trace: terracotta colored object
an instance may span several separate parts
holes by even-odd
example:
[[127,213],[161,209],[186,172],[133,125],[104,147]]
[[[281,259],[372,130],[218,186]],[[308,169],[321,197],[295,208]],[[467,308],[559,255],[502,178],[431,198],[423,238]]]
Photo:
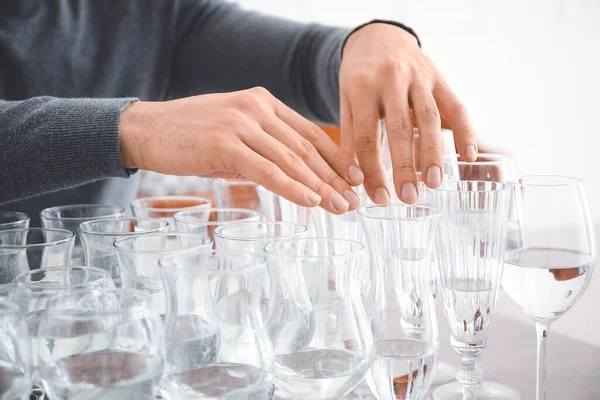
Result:
[[339,127],[332,125],[323,124],[319,124],[319,126],[337,145],[341,145],[341,132]]
[[556,281],[565,281],[570,280],[576,278],[582,274],[582,272],[579,268],[575,267],[574,268],[562,269],[550,269],[550,273],[552,273]]

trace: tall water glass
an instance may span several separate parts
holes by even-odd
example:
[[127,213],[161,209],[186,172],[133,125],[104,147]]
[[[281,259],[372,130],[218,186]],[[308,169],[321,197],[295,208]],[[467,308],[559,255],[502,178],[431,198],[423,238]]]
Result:
[[442,210],[427,206],[410,206],[402,204],[393,204],[388,206],[367,206],[359,208],[358,212],[361,217],[377,268],[382,271],[384,292],[383,311],[379,324],[373,324],[375,344],[374,356],[367,379],[373,392],[378,399],[424,399],[431,385],[436,372],[439,343],[432,282],[436,265],[432,263],[431,251]]
[[[100,269],[88,267],[51,267],[53,268],[39,269],[21,274],[15,278],[9,297],[11,301],[18,306],[21,312],[22,318],[27,325],[31,342],[33,374],[36,385],[40,386],[41,384],[37,368],[39,361],[38,356],[37,333],[40,319],[51,301],[58,295],[66,292],[80,289],[87,290],[113,287],[114,283],[108,272]],[[34,387],[34,395],[41,398],[39,391]]]
[[261,211],[264,216],[266,221],[281,221],[298,223],[307,226],[309,230],[308,236],[309,235],[313,234],[313,226],[311,222],[310,213],[311,208],[300,206],[288,200],[283,197],[268,190],[261,186],[256,186],[256,192],[260,201]]
[[502,285],[507,294],[535,321],[537,334],[537,381],[536,400],[544,400],[546,392],[546,357],[549,326],[578,302],[587,288],[592,277],[596,258],[596,242],[593,224],[588,206],[583,184],[580,179],[561,176],[526,176],[519,178],[518,183],[513,183],[514,197],[522,216],[521,223],[522,241],[521,246],[507,252]]
[[480,387],[483,373],[478,362],[479,355],[487,345],[487,332],[490,322],[491,313],[498,298],[506,245],[506,230],[510,201],[511,188],[499,182],[471,181],[447,181],[434,191],[434,205],[443,210],[437,237],[437,249],[442,300],[444,305],[446,319],[451,337],[451,344],[461,357],[462,364],[456,376],[463,388],[462,392],[455,391],[453,387],[440,387],[434,393],[434,398],[448,400],[456,399],[495,398],[486,393],[487,386]]
[[267,317],[267,324],[276,355],[274,372],[276,385],[287,395],[297,399],[341,399],[360,384],[368,370],[371,361],[373,341],[370,325],[361,300],[360,280],[364,251],[363,244],[347,240],[308,238],[274,242],[267,245],[265,249],[272,273],[273,290],[273,304]]
[[159,196],[155,197],[147,197],[134,200],[129,204],[135,217],[144,218],[162,219],[168,222],[170,226],[170,230],[174,232],[175,228],[173,217],[177,212],[195,209],[206,209],[212,207],[212,201],[204,197],[190,196]]
[[161,316],[166,315],[166,298],[159,271],[158,262],[161,257],[183,251],[210,251],[212,247],[212,239],[200,235],[172,232],[174,233],[154,233],[118,239],[114,244],[116,257],[118,262],[120,271],[127,271],[125,275],[133,277],[132,287],[150,294],[154,306]]
[[29,228],[0,231],[0,297],[5,297],[11,283],[17,275],[31,270],[69,264],[74,242],[74,234],[67,230],[55,229]]
[[14,304],[4,299],[0,299],[0,399],[5,400],[25,400],[29,398],[29,392],[32,385],[32,363],[31,344],[29,340],[29,334],[27,326],[18,307]]
[[169,226],[168,222],[164,220],[144,218],[118,218],[114,219],[105,219],[88,221],[83,223],[78,227],[78,231],[81,237],[86,259],[87,265],[97,267],[109,271],[114,280],[116,285],[122,287],[133,287],[135,277],[132,270],[121,271],[116,257],[114,245],[115,241],[123,238],[154,233],[167,232]]
[[40,320],[38,333],[39,369],[46,392],[51,400],[77,400],[81,399],[110,400],[117,399],[150,400],[154,398],[164,365],[164,334],[162,322],[158,314],[153,308],[149,294],[131,289],[107,289],[79,290],[59,296],[50,305]]
[[257,253],[262,253],[265,245],[271,242],[281,240],[297,238],[305,236],[307,230],[306,226],[297,223],[287,222],[262,222],[244,222],[228,224],[215,229],[214,234],[217,249],[221,249],[231,251]]
[[40,212],[40,218],[42,226],[46,228],[54,228],[71,230],[75,236],[75,241],[72,256],[72,260],[71,265],[85,265],[85,254],[77,229],[80,224],[87,221],[97,219],[122,217],[125,212],[124,208],[117,206],[93,204],[78,204],[76,205],[68,205],[46,208]]
[[214,230],[219,226],[234,222],[249,221],[260,221],[260,213],[254,210],[238,208],[209,208],[196,211],[185,211],[179,212],[173,216],[177,232],[192,233],[210,237],[212,239],[214,239]]
[[0,211],[0,231],[12,229],[25,229],[29,228],[30,219],[28,215],[24,213],[19,212],[7,211]]
[[257,192],[256,193],[257,184],[251,181],[240,179],[214,179],[212,188],[215,201],[217,207],[228,208],[246,208],[261,212],[261,207]]
[[274,352],[264,325],[261,309],[262,288],[266,278],[267,271],[264,257],[250,254],[240,254],[187,252],[164,257],[159,261],[162,276],[169,300],[166,324],[167,340],[167,368],[161,386],[166,397],[173,399],[270,399],[273,387],[272,371]]

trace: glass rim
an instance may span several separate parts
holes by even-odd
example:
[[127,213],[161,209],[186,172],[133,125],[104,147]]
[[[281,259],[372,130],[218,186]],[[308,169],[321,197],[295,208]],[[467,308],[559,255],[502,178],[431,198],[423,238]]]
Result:
[[[77,229],[80,233],[98,236],[124,236],[141,235],[160,232],[160,229],[168,228],[169,224],[167,221],[160,219],[140,217],[120,217],[116,218],[103,218],[86,221],[80,224]],[[160,226],[143,231],[131,232],[121,232],[117,231],[107,232],[98,232],[82,229],[97,223],[106,223],[110,221],[118,221],[126,221],[133,222],[137,221],[144,222],[155,222],[161,224]]]
[[[495,181],[469,180],[444,180],[439,187],[432,189],[435,191],[450,193],[487,193],[500,192],[505,190],[509,187],[509,183],[503,183]],[[487,190],[457,190],[442,187],[446,184],[457,184],[455,183],[468,184],[483,184],[496,186],[498,187]]]
[[[80,288],[62,293],[55,297],[46,308],[46,314],[58,319],[83,319],[96,318],[104,316],[113,316],[133,314],[139,312],[149,311],[153,309],[150,294],[141,290],[132,288],[121,288],[113,287],[111,288],[96,288],[92,289]],[[83,310],[68,310],[63,309],[57,310],[55,304],[66,299],[84,295],[93,293],[99,293],[103,294],[112,293],[117,293],[136,300],[134,303],[129,305],[125,308],[120,308],[116,310],[89,311]]]
[[[158,260],[159,269],[170,269],[194,271],[200,275],[230,274],[241,273],[244,271],[251,270],[252,268],[267,267],[267,260],[265,255],[258,253],[222,250],[216,249],[212,249],[205,251],[191,251],[181,252],[165,255]],[[230,270],[223,271],[221,270],[211,271],[204,268],[198,268],[195,264],[194,266],[186,265],[178,265],[173,262],[167,263],[169,261],[181,258],[187,259],[193,256],[205,256],[210,258],[219,260],[223,259],[222,255],[239,256],[247,257],[251,260],[259,260],[254,263],[250,262],[245,264],[239,268]]]
[[223,183],[228,185],[237,186],[250,186],[254,185],[258,187],[260,185],[253,181],[245,179],[235,179],[217,178],[213,178],[213,183],[217,182],[219,183]]
[[[307,238],[287,239],[269,243],[264,246],[264,252],[270,256],[291,260],[318,261],[316,260],[334,259],[345,258],[354,255],[358,255],[364,253],[366,247],[362,243],[355,241],[346,239],[328,238],[311,237]],[[347,243],[355,247],[340,254],[326,255],[304,255],[299,256],[282,254],[272,251],[275,247],[281,246],[287,243],[293,243],[310,242],[308,241],[320,242]]]
[[25,218],[21,218],[14,221],[6,222],[0,222],[0,226],[18,223],[23,223],[26,221],[30,220],[30,218],[26,213],[17,211],[0,211],[0,216],[10,216],[23,217]]
[[[443,210],[437,207],[420,204],[414,204],[410,205],[401,203],[394,203],[386,205],[368,205],[362,206],[357,209],[357,212],[360,216],[371,219],[387,220],[406,221],[415,220],[413,221],[433,219],[441,217],[443,214]],[[426,209],[433,211],[433,213],[429,215],[419,216],[400,216],[396,217],[382,216],[377,216],[368,214],[367,211],[371,209],[383,209],[385,208],[389,208]]]
[[[283,240],[297,236],[306,233],[308,230],[307,226],[299,223],[284,221],[238,221],[230,223],[224,224],[216,228],[213,233],[214,236],[220,238],[227,240],[232,240],[250,242],[267,239],[280,238]],[[249,226],[251,225],[260,225],[283,226],[292,226],[299,229],[299,231],[285,236],[264,236],[258,237],[236,236],[227,236],[220,233],[224,229],[228,229],[238,227]]]
[[[189,209],[205,207],[208,205],[212,206],[212,201],[207,198],[199,196],[173,195],[167,195],[163,196],[153,196],[143,197],[135,199],[130,202],[130,208],[135,209],[145,210],[153,212],[177,212],[185,209]],[[148,207],[139,205],[144,201],[177,200],[201,200],[205,203],[189,206],[179,207]]]
[[62,217],[47,215],[50,213],[58,211],[63,211],[69,209],[74,209],[87,207],[92,208],[109,208],[121,210],[119,212],[104,216],[98,216],[92,217],[94,220],[99,219],[108,219],[117,217],[121,216],[125,214],[125,208],[118,206],[114,205],[94,204],[73,204],[71,205],[65,205],[49,207],[44,209],[39,213],[40,219],[50,220],[55,221],[67,221],[90,220],[90,217]]
[[[33,282],[23,282],[22,280],[24,277],[33,275],[37,273],[58,271],[64,271],[83,270],[93,272],[99,275],[103,275],[102,278],[107,278],[112,280],[111,274],[106,270],[97,267],[87,266],[54,266],[56,267],[42,268],[21,273],[14,278],[13,283],[16,286],[24,288],[36,289],[39,281]],[[47,290],[69,288],[69,290],[83,289],[92,282],[86,282],[70,285],[52,284],[44,285],[44,288],[39,287],[40,290],[49,289]]]
[[451,163],[459,165],[494,165],[502,163],[509,161],[514,163],[514,158],[504,154],[496,153],[478,153],[476,158],[485,157],[498,158],[493,160],[476,160],[472,162],[468,162],[460,159],[461,158],[459,154],[448,154],[443,156],[443,163]]
[[[579,178],[565,175],[524,175],[518,177],[518,181],[510,182],[510,186],[521,187],[561,187],[578,186],[582,184],[583,180]],[[524,183],[520,181],[523,179],[538,179],[559,180],[563,182],[557,183]]]
[[182,217],[192,216],[192,214],[201,213],[207,213],[234,212],[252,214],[251,217],[260,217],[260,212],[247,208],[223,207],[212,207],[210,208],[192,210],[178,211],[173,217],[174,221],[181,223],[198,225],[205,226],[209,226],[213,224],[219,224],[233,222],[243,222],[243,219],[239,220],[223,221],[209,221],[201,222],[187,221]]
[[22,228],[12,229],[0,231],[0,237],[6,233],[29,232],[52,232],[65,234],[67,236],[60,239],[38,243],[24,244],[17,245],[0,243],[0,248],[7,249],[19,249],[37,247],[47,247],[59,245],[67,243],[75,240],[75,234],[69,230],[65,229],[55,228],[47,228],[36,227],[32,228]]
[[134,241],[138,239],[143,239],[151,237],[169,237],[173,236],[178,237],[186,237],[202,239],[202,243],[189,248],[177,249],[174,251],[181,252],[199,250],[209,245],[212,249],[213,239],[208,236],[193,233],[179,232],[155,232],[133,236],[129,236],[117,239],[113,244],[114,250],[129,253],[157,254],[164,253],[171,254],[173,250],[140,250],[119,246],[124,242]]

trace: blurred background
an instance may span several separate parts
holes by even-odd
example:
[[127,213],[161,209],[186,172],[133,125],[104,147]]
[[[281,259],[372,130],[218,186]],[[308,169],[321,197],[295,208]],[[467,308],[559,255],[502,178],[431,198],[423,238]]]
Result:
[[[374,18],[395,19],[413,27],[420,36],[424,50],[434,61],[467,106],[481,141],[492,148],[510,153],[516,160],[521,174],[558,174],[581,177],[585,183],[592,214],[596,222],[596,231],[600,232],[600,171],[598,152],[600,148],[600,26],[600,0],[387,0],[237,0],[243,7],[295,20],[351,27]],[[552,330],[600,346],[600,318],[597,308],[600,303],[600,279],[597,272],[589,289],[578,304],[551,326]],[[496,311],[531,325],[533,332],[533,322],[503,293]],[[147,187],[163,187],[166,192],[174,193],[181,185],[175,182],[172,189],[152,181]],[[203,191],[196,180],[190,183]]]

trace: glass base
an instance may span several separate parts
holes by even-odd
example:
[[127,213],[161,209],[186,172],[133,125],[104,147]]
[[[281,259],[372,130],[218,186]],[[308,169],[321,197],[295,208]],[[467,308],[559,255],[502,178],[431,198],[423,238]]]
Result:
[[439,361],[436,369],[436,373],[431,386],[436,386],[444,384],[455,380],[456,368],[448,364]]
[[[481,386],[476,392],[476,400],[520,400],[520,394],[515,390],[507,386],[497,383],[488,381],[484,381]],[[463,400],[464,398],[463,389],[461,384],[456,381],[439,387],[433,392],[432,400]]]

